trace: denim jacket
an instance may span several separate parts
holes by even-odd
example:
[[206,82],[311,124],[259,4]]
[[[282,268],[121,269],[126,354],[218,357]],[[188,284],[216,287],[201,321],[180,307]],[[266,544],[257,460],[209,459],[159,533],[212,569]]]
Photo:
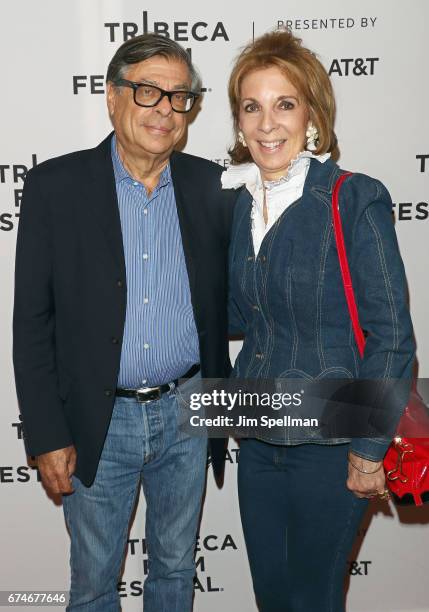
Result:
[[[242,187],[235,210],[230,251],[230,333],[244,335],[243,347],[237,358],[232,375],[237,378],[295,378],[318,379],[326,377],[361,379],[407,379],[411,380],[415,349],[412,326],[407,301],[406,280],[393,223],[391,197],[382,182],[362,174],[356,174],[346,179],[341,188],[339,204],[348,258],[359,314],[360,325],[367,333],[364,357],[360,358],[356,345],[343,287],[331,216],[331,202],[333,186],[343,171],[331,160],[322,163],[312,158],[301,197],[287,208],[266,235],[255,259],[251,233],[252,196]],[[362,457],[373,460],[382,459],[390,442],[388,438],[332,438],[323,442],[333,444],[350,442],[350,450]],[[404,408],[403,404],[391,407],[397,423]],[[268,431],[259,438],[280,444],[297,443],[271,440]]]

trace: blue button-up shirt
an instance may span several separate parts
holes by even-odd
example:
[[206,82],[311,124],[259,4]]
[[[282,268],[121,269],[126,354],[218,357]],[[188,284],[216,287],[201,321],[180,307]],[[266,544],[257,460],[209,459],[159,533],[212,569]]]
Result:
[[131,177],[125,169],[117,153],[116,138],[113,136],[111,150],[120,215],[127,277],[127,298],[126,317],[118,382],[118,388],[135,388],[158,385],[170,382],[186,373],[192,365],[199,362],[199,351],[198,336],[193,313],[189,284],[170,169],[169,165],[164,169],[155,190],[148,196],[144,185]]

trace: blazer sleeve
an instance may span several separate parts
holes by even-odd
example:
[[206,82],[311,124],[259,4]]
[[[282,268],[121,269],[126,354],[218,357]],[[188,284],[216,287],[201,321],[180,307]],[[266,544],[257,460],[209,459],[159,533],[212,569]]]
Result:
[[63,411],[63,404],[58,392],[55,344],[55,308],[53,290],[53,238],[46,199],[39,183],[39,175],[37,167],[28,173],[24,187],[17,238],[15,272],[15,289],[13,323],[13,357],[18,401],[23,420],[26,450],[30,455],[37,455],[71,445],[72,439]]
[[[385,384],[380,405],[375,410],[375,420],[385,425],[385,430],[395,430],[409,397],[415,353],[412,324],[407,301],[407,287],[404,266],[401,258],[393,221],[391,197],[380,181],[372,180],[372,198],[360,213],[354,226],[351,255],[351,272],[359,315],[360,325],[367,333],[364,355],[359,368],[359,379],[369,381],[382,380]],[[393,435],[384,435],[383,425],[376,427],[374,438],[352,438],[350,450],[360,456],[372,460],[382,460]]]

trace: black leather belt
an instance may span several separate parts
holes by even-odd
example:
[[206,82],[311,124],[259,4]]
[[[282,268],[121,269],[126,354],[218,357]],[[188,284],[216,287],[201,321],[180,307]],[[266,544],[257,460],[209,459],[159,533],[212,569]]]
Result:
[[145,403],[161,399],[162,394],[175,388],[174,382],[173,384],[166,384],[154,387],[146,387],[138,389],[128,389],[116,388],[116,396],[136,399],[138,402]]
[[[178,385],[178,379],[169,383],[153,387],[145,387],[137,389],[129,389],[117,388],[115,394],[119,397],[123,397],[135,399],[141,403],[146,403],[158,400],[161,398],[162,394],[172,390]],[[193,376],[201,369],[198,363],[197,365],[192,366],[181,379],[191,378]]]

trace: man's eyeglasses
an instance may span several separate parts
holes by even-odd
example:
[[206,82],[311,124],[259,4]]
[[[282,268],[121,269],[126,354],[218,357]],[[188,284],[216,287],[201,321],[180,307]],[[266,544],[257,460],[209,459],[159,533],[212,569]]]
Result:
[[113,82],[118,86],[125,86],[133,89],[134,103],[143,107],[153,107],[157,105],[165,95],[169,100],[173,111],[180,113],[186,113],[191,110],[199,94],[189,91],[183,90],[171,91],[167,91],[156,86],[143,83],[139,83],[123,79],[118,79]]

